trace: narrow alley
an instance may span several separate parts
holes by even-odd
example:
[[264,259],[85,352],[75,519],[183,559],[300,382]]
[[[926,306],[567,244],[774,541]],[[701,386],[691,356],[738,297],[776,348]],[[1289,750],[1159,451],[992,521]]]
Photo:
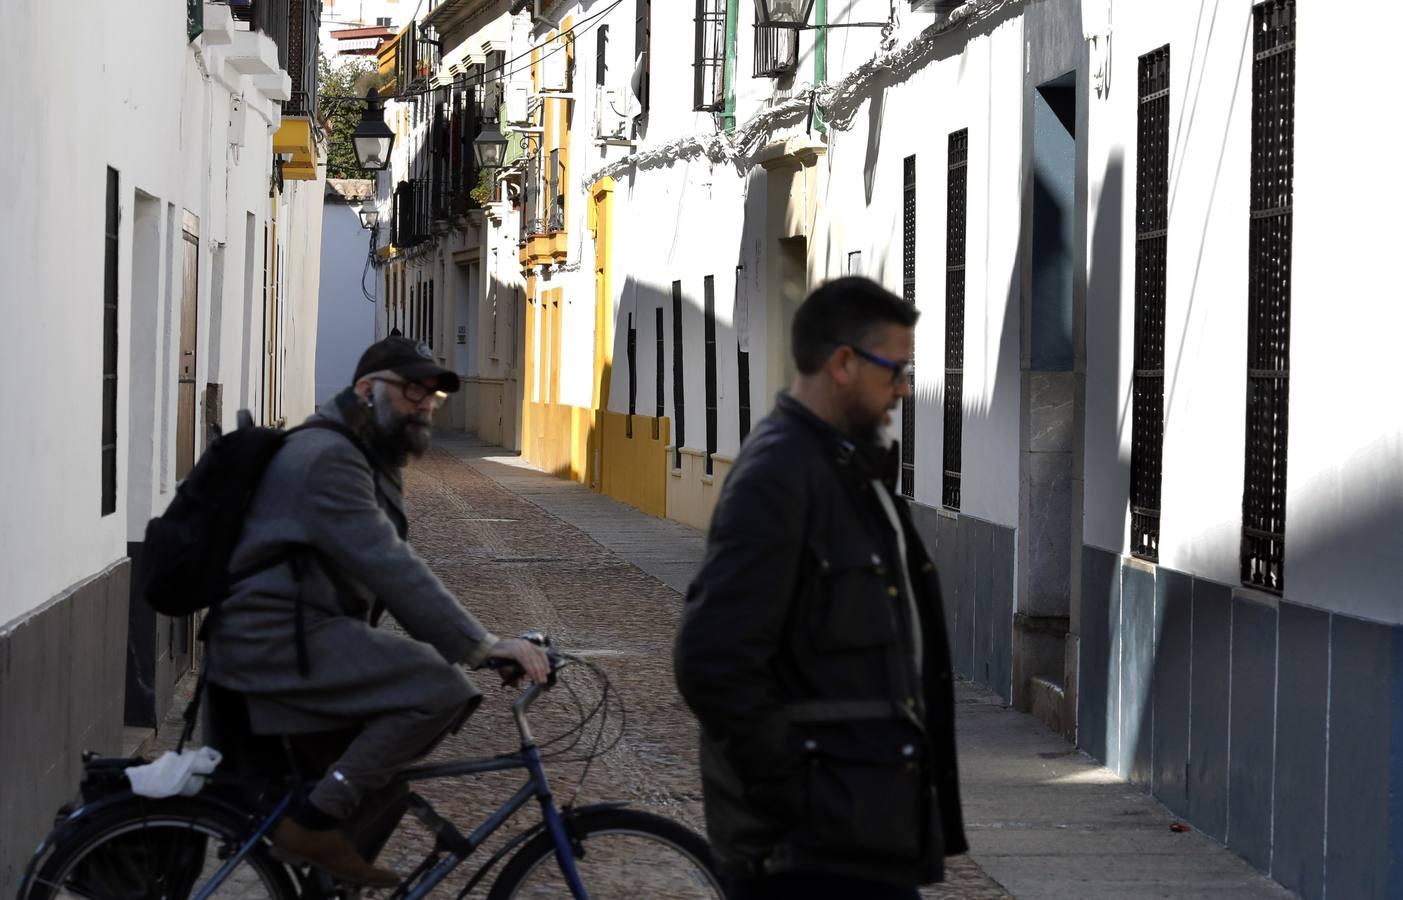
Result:
[[[407,474],[412,541],[450,588],[491,628],[501,634],[543,629],[560,648],[591,659],[605,671],[628,709],[625,734],[616,748],[594,764],[579,795],[580,803],[623,799],[703,829],[699,775],[695,755],[696,725],[672,686],[671,643],[687,571],[699,561],[703,543],[700,533],[674,522],[651,517],[569,482],[534,470],[465,434],[449,435]],[[923,893],[930,898],[1175,897],[1282,897],[1291,896],[1201,834],[1172,832],[1173,814],[1071,747],[1031,717],[1008,709],[990,691],[962,682],[959,695],[962,785],[974,854],[951,859],[946,884]],[[488,675],[479,679],[487,699],[465,728],[438,748],[436,760],[513,750],[515,737],[508,706],[512,693]],[[515,776],[495,775],[474,783],[434,782],[420,792],[461,827],[481,820],[516,787]],[[571,727],[579,717],[567,693],[559,690],[539,703],[532,719],[539,738],[547,739]],[[407,822],[381,858],[400,868],[413,867],[430,849],[428,833]],[[564,802],[574,795],[582,765],[565,763],[549,767],[557,796]],[[588,706],[593,691],[584,672],[568,674]]]

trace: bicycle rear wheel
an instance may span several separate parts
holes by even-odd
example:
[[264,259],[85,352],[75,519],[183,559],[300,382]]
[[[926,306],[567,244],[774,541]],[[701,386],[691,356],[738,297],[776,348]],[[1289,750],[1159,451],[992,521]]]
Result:
[[[208,883],[247,838],[247,826],[214,806],[185,798],[150,800],[136,798],[93,814],[93,819],[62,838],[39,869],[20,900],[157,900],[161,898],[187,898]],[[254,847],[210,896],[219,900],[293,900],[297,895],[284,867],[269,856],[266,847]]]
[[[581,878],[591,900],[722,900],[724,893],[714,871],[710,851],[704,839],[677,822],[647,812],[625,809],[612,809],[575,815],[566,822]],[[555,846],[548,832],[541,832],[525,844],[509,861],[492,887],[488,900],[558,900],[571,896],[555,857]]]

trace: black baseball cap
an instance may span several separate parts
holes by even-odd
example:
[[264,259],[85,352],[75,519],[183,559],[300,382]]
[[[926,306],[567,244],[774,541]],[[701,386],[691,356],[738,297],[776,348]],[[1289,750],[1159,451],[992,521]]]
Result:
[[372,344],[362,355],[356,367],[352,381],[352,385],[368,374],[384,370],[392,371],[408,380],[427,384],[431,381],[435,389],[449,393],[456,392],[460,386],[459,377],[455,372],[438,365],[426,343],[392,336]]

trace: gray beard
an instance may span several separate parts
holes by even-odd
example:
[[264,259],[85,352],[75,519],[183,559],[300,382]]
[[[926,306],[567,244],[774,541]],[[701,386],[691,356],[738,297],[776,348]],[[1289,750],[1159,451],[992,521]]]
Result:
[[[373,411],[374,443],[378,451],[398,466],[403,466],[410,457],[419,458],[426,452],[431,442],[430,419],[418,414],[403,415],[395,412],[391,400],[384,396],[377,396]],[[420,424],[423,428],[412,428],[413,424]],[[382,385],[377,383],[375,388],[380,389]]]

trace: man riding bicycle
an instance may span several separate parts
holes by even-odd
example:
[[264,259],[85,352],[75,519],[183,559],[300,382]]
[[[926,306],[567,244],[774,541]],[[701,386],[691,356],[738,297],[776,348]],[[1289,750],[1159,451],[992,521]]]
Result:
[[[480,693],[458,664],[476,667],[495,657],[540,683],[549,676],[549,663],[544,650],[523,639],[498,639],[465,610],[404,539],[407,527],[402,495],[402,471],[410,457],[422,456],[430,444],[432,415],[446,395],[459,389],[458,375],[436,364],[425,345],[391,336],[365,350],[349,386],[308,418],[325,426],[292,433],[264,473],[231,561],[232,589],[213,619],[207,661],[209,682],[242,697],[254,735],[354,734],[304,800],[275,829],[272,842],[285,853],[344,880],[375,886],[395,886],[400,876],[367,861],[343,829],[364,798],[389,784],[395,774],[459,727],[480,701]],[[390,612],[409,637],[376,627],[382,610]]]

